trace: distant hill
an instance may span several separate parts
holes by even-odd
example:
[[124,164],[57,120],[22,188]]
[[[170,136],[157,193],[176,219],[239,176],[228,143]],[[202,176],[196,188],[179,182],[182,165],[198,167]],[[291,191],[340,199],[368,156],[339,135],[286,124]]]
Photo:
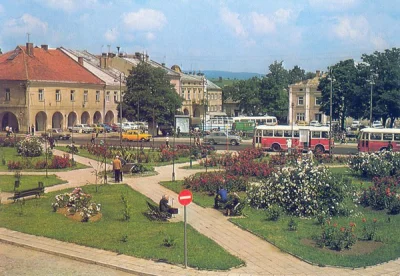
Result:
[[264,74],[245,72],[237,72],[221,71],[209,70],[205,70],[203,71],[202,71],[208,79],[217,79],[220,77],[222,77],[224,79],[229,79],[234,80],[232,79],[242,80],[249,79],[253,77],[257,76],[261,77]]

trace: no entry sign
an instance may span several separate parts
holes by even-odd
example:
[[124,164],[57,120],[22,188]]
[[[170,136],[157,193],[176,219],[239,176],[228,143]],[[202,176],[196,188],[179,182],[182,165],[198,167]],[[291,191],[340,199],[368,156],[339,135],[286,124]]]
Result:
[[185,206],[191,203],[193,198],[192,194],[190,190],[183,190],[179,193],[178,198],[178,200],[181,205]]

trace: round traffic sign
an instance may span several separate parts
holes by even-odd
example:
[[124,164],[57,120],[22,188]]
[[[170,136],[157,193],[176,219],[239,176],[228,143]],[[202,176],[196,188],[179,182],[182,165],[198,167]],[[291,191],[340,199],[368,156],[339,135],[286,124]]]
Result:
[[179,193],[178,198],[178,200],[181,205],[185,206],[191,203],[193,198],[192,194],[190,190],[183,190]]

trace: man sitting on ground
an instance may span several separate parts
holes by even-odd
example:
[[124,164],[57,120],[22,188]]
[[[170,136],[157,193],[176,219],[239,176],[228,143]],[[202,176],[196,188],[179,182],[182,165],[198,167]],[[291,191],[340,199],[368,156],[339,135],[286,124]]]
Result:
[[220,186],[217,192],[214,202],[214,207],[215,209],[219,209],[219,204],[220,202],[224,204],[227,203],[228,199],[228,193],[226,189],[221,186]]

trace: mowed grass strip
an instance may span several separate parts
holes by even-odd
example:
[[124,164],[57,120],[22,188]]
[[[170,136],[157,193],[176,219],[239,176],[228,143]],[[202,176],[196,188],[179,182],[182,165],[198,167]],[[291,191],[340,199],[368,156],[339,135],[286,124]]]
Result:
[[[30,175],[22,173],[20,178],[20,182],[19,186],[16,191],[26,190],[38,187],[38,182],[43,182],[44,187],[48,187],[60,184],[66,183],[68,182],[59,178],[55,175],[48,175],[48,178],[44,175]],[[14,192],[14,184],[16,179],[14,175],[0,175],[0,190],[4,192]]]
[[[67,217],[52,211],[51,203],[55,201],[55,195],[72,191],[71,189],[47,194],[39,199],[26,200],[24,206],[18,203],[3,205],[0,214],[0,226],[25,233],[47,237],[91,247],[103,249],[137,257],[167,262],[174,264],[184,264],[184,253],[183,222],[156,222],[148,220],[144,214],[147,210],[146,197],[125,185],[105,185],[98,187],[98,193],[94,185],[83,186],[83,191],[93,196],[92,201],[102,205],[102,217],[100,221],[84,223],[71,220]],[[187,230],[188,244],[188,265],[195,268],[211,270],[224,270],[243,265],[243,261],[230,254],[210,239],[200,234],[189,225]],[[121,194],[127,198],[131,217],[129,221],[123,221],[123,204],[121,200]],[[169,248],[163,245],[165,239],[171,240],[175,244]]]

